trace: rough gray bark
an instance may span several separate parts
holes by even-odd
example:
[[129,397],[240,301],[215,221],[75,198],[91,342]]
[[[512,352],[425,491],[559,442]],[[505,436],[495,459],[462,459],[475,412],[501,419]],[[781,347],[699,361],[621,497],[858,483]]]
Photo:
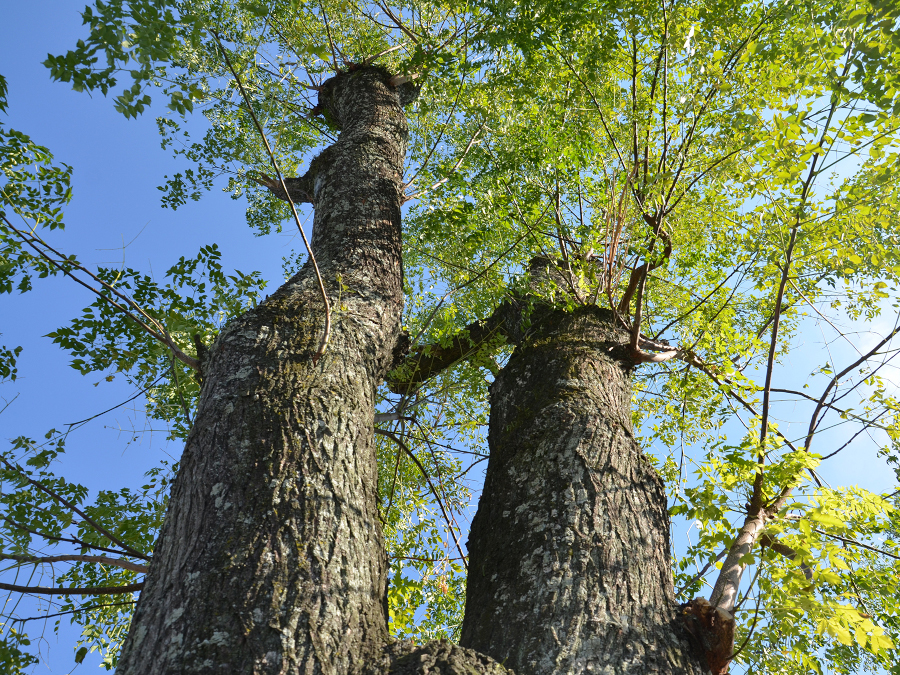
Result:
[[469,649],[441,640],[420,646],[410,641],[397,641],[387,645],[379,655],[367,662],[359,675],[515,675],[489,657]]
[[468,591],[461,644],[487,654],[521,675],[548,675],[558,673],[704,673],[703,656],[690,645],[674,598],[668,541],[669,521],[663,484],[636,443],[631,431],[628,335],[613,325],[611,314],[592,306],[566,312],[537,306],[527,332],[507,330],[517,349],[491,387],[490,456],[483,493],[470,531]]
[[390,367],[402,309],[402,281],[400,227],[401,178],[408,130],[397,93],[388,86],[388,74],[377,69],[364,69],[330,79],[319,98],[342,128],[339,140],[316,161],[310,175],[315,211],[313,248],[334,306],[330,344],[321,361],[312,364],[324,324],[323,304],[309,265],[257,308],[228,324],[210,350],[195,425],[188,439],[164,525],[119,665],[119,673],[227,673],[344,672],[382,647],[387,638],[385,611],[386,562],[376,510],[376,471],[372,429],[375,390]]

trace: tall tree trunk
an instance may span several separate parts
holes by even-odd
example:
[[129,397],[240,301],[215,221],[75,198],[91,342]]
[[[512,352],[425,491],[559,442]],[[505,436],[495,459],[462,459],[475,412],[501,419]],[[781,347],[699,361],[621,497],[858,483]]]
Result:
[[228,324],[210,350],[196,419],[185,448],[163,529],[120,661],[120,673],[343,673],[384,645],[387,638],[385,609],[386,561],[376,507],[376,466],[372,434],[375,390],[391,365],[403,302],[400,233],[401,180],[408,128],[399,98],[382,69],[364,68],[329,80],[320,94],[320,103],[342,130],[338,141],[313,162],[309,174],[291,182],[294,201],[311,201],[315,209],[313,247],[333,306],[331,340],[322,359],[313,363],[324,326],[324,307],[310,264],[261,305]]
[[[702,657],[688,643],[674,600],[668,539],[669,521],[663,484],[633,438],[630,414],[631,391],[626,333],[614,327],[611,313],[589,306],[571,313],[537,306],[524,333],[507,319],[507,335],[518,346],[491,387],[490,456],[483,492],[469,538],[469,577],[461,644],[487,654],[521,675],[549,675],[557,673],[705,673]],[[523,325],[521,313],[513,323]]]

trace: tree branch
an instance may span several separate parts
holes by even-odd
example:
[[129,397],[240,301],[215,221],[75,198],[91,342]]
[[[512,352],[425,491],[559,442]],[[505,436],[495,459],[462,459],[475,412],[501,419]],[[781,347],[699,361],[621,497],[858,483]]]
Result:
[[132,605],[136,604],[136,601],[126,601],[128,602],[112,603],[108,603],[97,605],[87,606],[83,606],[77,609],[47,615],[11,619],[11,621],[24,623],[29,621],[38,620],[43,620],[51,618],[73,614],[84,611],[88,611],[100,608]]
[[[34,237],[29,237],[12,225],[5,215],[0,215],[3,221],[26,243],[42,257],[78,284],[86,288],[122,312],[152,337],[170,349],[175,357],[194,370],[199,372],[199,361],[183,353],[171,339],[165,335],[161,325],[129,298],[79,264],[67,258],[41,239]],[[127,309],[117,302],[75,276],[60,263],[52,258],[34,244],[34,240],[39,242],[68,264],[88,275],[117,297],[140,313],[158,328],[162,332],[157,332]]]
[[102,551],[119,555],[123,554],[123,551],[119,551],[106,547],[94,545],[73,537],[71,538],[54,536],[31,529],[9,518],[5,518],[4,522],[10,524],[17,529],[42,538],[48,541],[65,542],[77,545],[88,549]]
[[144,560],[150,560],[149,556],[145,555],[126,545],[70,502],[39,482],[32,479],[23,471],[9,462],[4,458],[0,456],[0,461],[12,472],[17,473],[29,483],[35,487],[49,495],[58,502],[81,517],[86,522],[93,527],[96,531],[110,540],[128,554]]
[[453,528],[452,522],[429,475],[419,460],[406,445],[401,439],[391,432],[375,428],[375,433],[385,436],[391,439],[401,447],[406,454],[410,457],[426,480],[435,499],[443,515],[449,531],[459,552],[463,562],[464,567],[468,570],[467,560]]
[[828,395],[841,379],[848,373],[859,366],[877,353],[881,348],[895,337],[900,331],[900,324],[893,329],[889,335],[882,340],[870,350],[833,377],[819,398],[818,402],[810,421],[804,446],[808,449],[812,442],[819,415],[823,407],[831,407],[825,401]]
[[109,595],[139,592],[144,588],[144,582],[140,582],[134,584],[123,586],[84,588],[55,588],[32,586],[24,586],[4,583],[0,583],[0,590],[4,590],[28,594],[51,595]]
[[[761,547],[767,547],[792,561],[796,560],[797,552],[791,547],[778,541],[769,535],[764,533],[759,537],[759,543]],[[801,561],[800,566],[802,571],[807,580],[812,580],[813,574],[812,570],[806,562]]]
[[387,383],[390,390],[398,394],[408,394],[419,385],[461,360],[472,355],[493,340],[497,340],[506,336],[506,323],[508,311],[508,304],[504,303],[488,318],[471,323],[452,338],[447,346],[437,345],[427,345],[419,347],[388,375]]
[[864,543],[837,535],[825,532],[816,528],[811,528],[816,532],[824,536],[839,540],[844,543],[866,549],[896,560],[900,560],[900,556],[885,551]]
[[[314,269],[320,292],[325,308],[325,326],[318,350],[312,357],[313,364],[316,364],[327,348],[331,326],[331,308],[319,268],[309,242],[304,231],[294,202],[290,197],[286,183],[263,128],[255,113],[249,97],[238,74],[234,68],[227,53],[216,32],[210,31],[221,51],[228,68],[234,77],[255,126],[263,141],[266,150],[277,176],[278,183],[286,196],[295,222],[297,226]],[[336,59],[335,68],[337,69]]]
[[[458,170],[467,155],[476,142],[479,135],[486,125],[485,120],[472,137],[461,155],[457,161],[445,177],[432,185],[416,192],[412,194],[403,196],[403,201],[406,202],[418,197],[425,193],[438,187],[448,181],[450,176]],[[412,179],[408,184],[412,184]]]
[[145,573],[149,570],[148,566],[122,559],[110,558],[106,556],[76,555],[38,556],[7,554],[0,554],[0,560],[11,560],[25,564],[38,564],[60,562],[77,562],[98,563],[129,570],[140,573]]
[[703,577],[709,569],[711,567],[723,557],[727,554],[728,549],[723,549],[718,553],[716,557],[709,561],[707,563],[698,573],[682,586],[675,594],[678,596],[697,581]]

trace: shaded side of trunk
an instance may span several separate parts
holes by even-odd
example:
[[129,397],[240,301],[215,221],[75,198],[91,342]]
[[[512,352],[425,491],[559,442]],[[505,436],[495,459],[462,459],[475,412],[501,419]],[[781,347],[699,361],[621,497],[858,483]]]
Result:
[[548,675],[552,673],[701,673],[707,670],[686,641],[674,600],[668,539],[669,523],[664,485],[634,440],[630,416],[631,386],[625,354],[628,335],[613,326],[611,314],[592,306],[572,312],[537,308],[525,335],[509,334],[518,347],[491,387],[490,456],[483,494],[470,532],[468,589],[461,644],[487,654],[522,675]]
[[387,638],[385,608],[386,564],[376,506],[376,466],[372,433],[375,391],[390,366],[402,308],[402,284],[400,226],[401,180],[407,133],[404,113],[385,71],[368,67],[327,81],[319,100],[342,129],[338,142],[314,161],[306,177],[315,210],[313,246],[332,302],[332,334],[325,356],[313,364],[324,324],[324,311],[315,276],[309,265],[258,307],[227,325],[210,351],[199,406],[152,563],[120,661],[120,673],[347,673],[382,648]]

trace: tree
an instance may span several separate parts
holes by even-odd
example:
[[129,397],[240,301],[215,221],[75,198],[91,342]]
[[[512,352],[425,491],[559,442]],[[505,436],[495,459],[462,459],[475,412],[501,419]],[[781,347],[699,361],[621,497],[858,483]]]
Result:
[[[105,495],[88,508],[83,490],[48,472],[62,446],[18,439],[5,460],[6,558],[21,567],[50,561],[32,551],[35,539],[76,545],[67,595],[135,592],[134,575],[147,573],[118,666],[122,672],[426,671],[429,667],[518,672],[725,672],[733,657],[765,672],[894,667],[896,495],[826,487],[817,472],[820,461],[876,428],[886,461],[896,467],[896,401],[885,377],[896,326],[842,365],[829,355],[804,385],[775,386],[805,329],[819,320],[843,340],[847,325],[883,315],[899,273],[896,205],[897,9],[889,5],[832,3],[514,4],[180,3],[148,2],[98,4],[84,12],[91,36],[67,55],[47,59],[54,77],[106,94],[126,63],[134,83],[115,99],[123,114],[138,115],[149,102],[148,85],[161,87],[175,115],[186,116],[201,101],[212,127],[203,139],[177,151],[196,166],[166,182],[164,200],[174,208],[208,189],[223,165],[241,164],[228,189],[248,197],[250,225],[267,232],[308,201],[316,213],[309,256],[287,283],[258,305],[259,278],[223,275],[213,247],[172,267],[166,287],[135,271],[91,270],[3,215],[4,290],[28,289],[32,275],[67,274],[91,286],[99,298],[80,318],[52,334],[82,372],[123,371],[148,391],[149,414],[169,421],[186,446],[173,488],[159,472],[142,494]],[[66,170],[23,135],[5,131],[3,209],[53,230],[69,195]],[[443,441],[478,443],[490,404],[489,464],[466,558],[452,520],[465,488],[451,477],[459,456],[435,451]],[[454,628],[460,562],[468,574],[460,644],[389,642],[388,636],[414,633],[408,604],[438,584],[420,635]],[[699,595],[707,573],[717,571],[709,598],[676,605],[667,513],[702,523],[699,539],[675,565],[679,600]],[[811,405],[803,434],[789,432],[774,393]],[[856,435],[817,455],[826,414],[848,421]],[[677,441],[693,447],[694,479],[674,457]],[[85,622],[108,608],[73,602],[66,606]],[[458,556],[433,551],[441,520]],[[426,489],[439,516],[411,519]],[[131,618],[116,608],[99,621],[120,628]],[[668,447],[662,462],[641,452],[640,442]],[[159,127],[170,145],[183,123],[169,119]],[[18,633],[7,632],[7,649],[24,664]],[[300,171],[300,157],[328,139],[329,146]],[[112,630],[94,640],[117,658]],[[404,176],[408,124],[414,177]],[[420,576],[402,576],[403,560],[413,558]],[[13,375],[15,350],[6,351],[5,374]],[[402,229],[401,204],[416,198]],[[393,557],[389,577],[382,528]]]

